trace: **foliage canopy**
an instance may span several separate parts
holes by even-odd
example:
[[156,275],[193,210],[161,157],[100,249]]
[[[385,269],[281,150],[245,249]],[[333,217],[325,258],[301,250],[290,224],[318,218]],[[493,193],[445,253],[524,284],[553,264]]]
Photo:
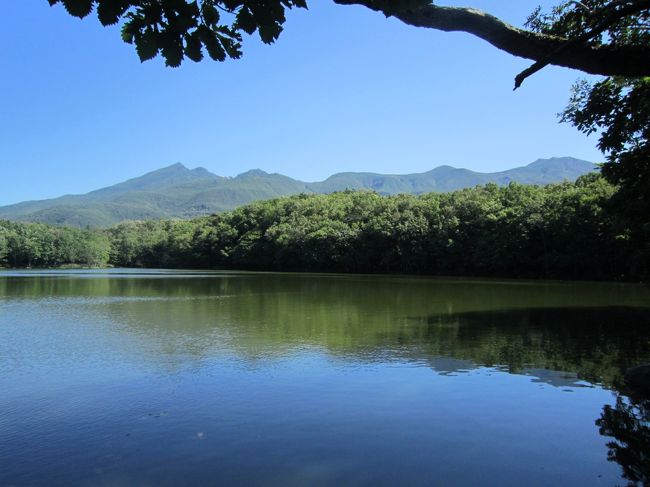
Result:
[[98,19],[105,26],[115,24],[123,19],[122,38],[126,43],[134,44],[138,55],[143,62],[162,54],[168,66],[178,67],[185,57],[197,62],[203,60],[205,51],[215,61],[223,61],[228,58],[238,59],[242,54],[242,33],[252,34],[258,32],[261,39],[266,43],[273,43],[280,35],[285,19],[285,10],[294,7],[307,7],[305,0],[282,0],[266,1],[244,0],[154,0],[150,1],[136,0],[48,0],[51,6],[60,2],[71,15],[81,18],[88,16],[95,7]]
[[[506,187],[490,184],[448,193],[384,196],[365,191],[348,191],[325,195],[300,195],[253,203],[230,212],[190,220],[126,222],[105,230],[77,230],[31,223],[0,222],[0,236],[5,236],[0,241],[0,260],[11,266],[50,265],[82,261],[90,265],[109,264],[122,267],[203,268],[383,273],[620,279],[644,277],[648,272],[642,247],[628,237],[608,208],[615,188],[597,174],[590,174],[573,183],[554,184],[542,187],[512,183]],[[85,255],[75,250],[66,260],[68,249],[94,249]]]
[[[439,6],[427,0],[333,0],[341,5],[360,5],[396,18],[409,25],[448,31],[464,31],[479,37],[511,54],[535,60],[535,64],[516,78],[516,87],[529,75],[549,64],[571,67],[593,74],[632,76],[650,75],[650,52],[647,41],[650,0],[585,0],[581,2],[564,2],[550,14],[543,14],[538,10],[528,19],[528,30],[515,27],[477,9]],[[126,42],[135,44],[140,59],[144,61],[161,54],[169,66],[179,66],[186,57],[194,61],[202,61],[205,51],[213,60],[222,61],[228,58],[239,58],[242,54],[242,34],[258,33],[263,42],[272,43],[279,37],[286,19],[286,10],[293,8],[307,8],[307,0],[48,0],[51,5],[61,3],[71,15],[83,18],[95,11],[101,23],[105,26],[123,21],[122,36]]]

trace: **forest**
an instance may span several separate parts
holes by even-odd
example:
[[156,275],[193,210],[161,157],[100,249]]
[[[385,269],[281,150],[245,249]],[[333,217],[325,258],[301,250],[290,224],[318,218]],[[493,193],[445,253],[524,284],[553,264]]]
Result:
[[287,271],[420,274],[427,275],[518,277],[583,279],[636,280],[647,278],[650,250],[646,241],[635,236],[635,224],[617,205],[616,188],[597,173],[580,177],[576,182],[536,186],[513,183],[504,187],[492,184],[446,193],[386,196],[368,191],[346,191],[323,195],[299,195],[252,203],[232,211],[189,220],[128,221],[106,229],[81,229],[34,223],[0,221],[0,265],[8,267],[55,267],[59,266],[230,269]]

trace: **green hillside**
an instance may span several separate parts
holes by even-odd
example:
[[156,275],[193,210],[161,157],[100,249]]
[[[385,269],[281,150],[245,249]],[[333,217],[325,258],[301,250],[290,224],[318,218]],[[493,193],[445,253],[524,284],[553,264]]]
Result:
[[68,195],[53,199],[26,202],[0,207],[0,219],[41,222],[82,227],[89,226],[99,227],[112,225],[127,220],[174,218],[189,218],[232,209],[254,201],[301,193],[327,193],[349,189],[368,189],[383,194],[442,192],[493,182],[503,186],[512,181],[528,184],[545,184],[567,180],[572,181],[583,174],[596,170],[595,164],[568,157],[541,159],[526,166],[495,173],[480,173],[448,166],[441,166],[425,173],[401,175],[389,175],[370,173],[338,173],[321,182],[307,183],[279,174],[270,174],[260,170],[252,170],[232,178],[215,175],[203,168],[189,169],[179,163],[160,169],[115,185],[80,195]]

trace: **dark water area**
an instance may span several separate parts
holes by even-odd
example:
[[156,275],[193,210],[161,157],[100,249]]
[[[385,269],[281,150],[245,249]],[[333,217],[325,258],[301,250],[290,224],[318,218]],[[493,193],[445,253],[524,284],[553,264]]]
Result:
[[650,405],[627,390],[622,376],[629,367],[650,362],[650,288],[631,284],[445,279],[368,276],[217,272],[115,271],[0,272],[0,485],[94,486],[149,485],[438,485],[543,486],[642,485],[650,481]]

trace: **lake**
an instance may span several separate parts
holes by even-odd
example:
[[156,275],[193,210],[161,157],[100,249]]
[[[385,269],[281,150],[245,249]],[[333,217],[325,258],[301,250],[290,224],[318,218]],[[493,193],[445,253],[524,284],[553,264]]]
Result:
[[94,486],[237,485],[369,485],[609,486],[649,480],[650,406],[626,395],[621,376],[628,367],[650,362],[650,288],[632,284],[447,279],[376,276],[173,271],[112,270],[108,271],[0,271],[0,485]]

